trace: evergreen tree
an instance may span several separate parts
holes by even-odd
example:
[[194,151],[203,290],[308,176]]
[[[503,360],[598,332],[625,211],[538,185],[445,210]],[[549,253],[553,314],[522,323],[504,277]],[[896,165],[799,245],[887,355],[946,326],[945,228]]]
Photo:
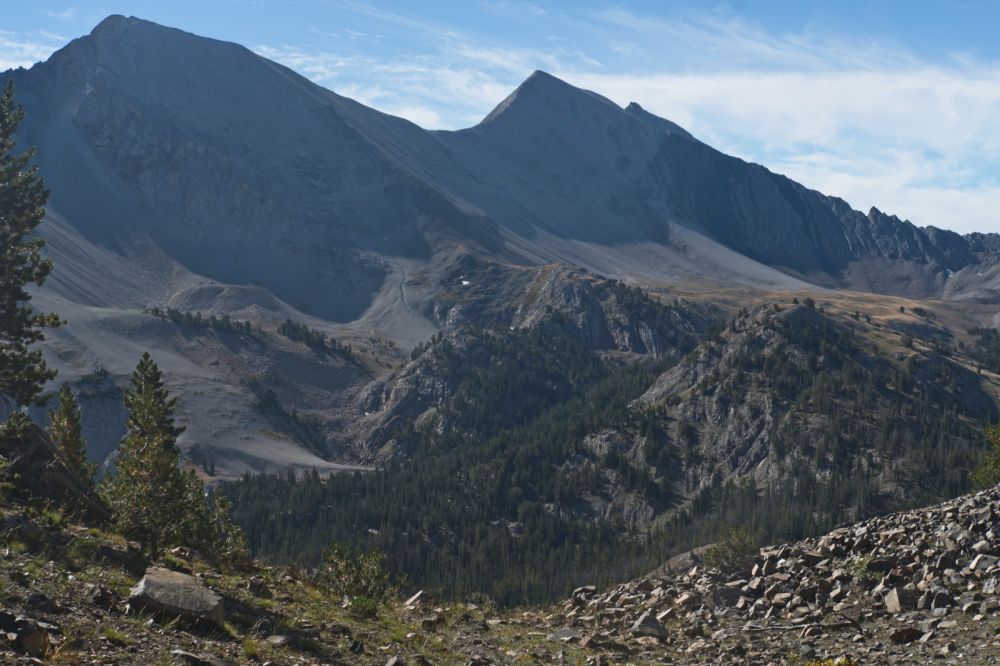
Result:
[[229,500],[217,492],[212,498],[211,507],[206,506],[208,530],[204,540],[207,552],[218,562],[229,564],[239,564],[245,562],[250,557],[248,540],[244,532],[231,518],[232,506]]
[[66,467],[80,479],[90,485],[97,466],[86,460],[86,444],[81,431],[81,411],[68,383],[64,383],[58,393],[58,404],[56,409],[50,412],[50,434],[58,449],[61,458]]
[[176,439],[184,430],[174,424],[175,398],[170,398],[164,386],[160,370],[147,351],[141,358],[131,378],[132,389],[125,394],[125,403],[128,410],[127,433],[120,443],[114,476],[105,487],[106,499],[114,514],[117,527],[121,533],[140,542],[153,554],[157,554],[164,545],[182,540],[185,524],[190,524],[194,500],[191,482],[179,468],[180,454]]
[[14,104],[12,83],[8,83],[0,99],[0,373],[0,394],[8,396],[21,406],[40,403],[44,383],[55,377],[55,372],[47,367],[39,350],[31,350],[30,345],[44,339],[42,328],[59,325],[59,320],[54,314],[39,314],[27,305],[30,297],[25,288],[30,282],[40,286],[51,270],[51,262],[40,255],[44,241],[31,235],[43,219],[48,196],[36,165],[29,164],[35,152],[31,147],[19,155],[14,154],[15,132],[23,117],[23,110]]
[[129,413],[126,435],[120,444],[114,477],[105,486],[105,497],[114,514],[117,527],[122,534],[139,541],[154,555],[168,544],[184,545],[195,548],[220,563],[238,563],[247,557],[246,539],[242,532],[229,518],[229,501],[219,496],[210,502],[206,495],[204,485],[192,469],[181,470],[177,438],[184,430],[174,424],[175,398],[171,398],[164,386],[161,371],[147,352],[143,355],[131,379],[132,388],[124,397]]

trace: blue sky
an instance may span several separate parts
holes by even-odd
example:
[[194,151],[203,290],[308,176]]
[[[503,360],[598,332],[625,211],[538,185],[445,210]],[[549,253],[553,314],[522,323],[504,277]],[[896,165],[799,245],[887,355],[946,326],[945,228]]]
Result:
[[1000,0],[938,2],[913,0],[791,2],[747,0],[727,2],[527,2],[500,0],[431,3],[375,0],[4,0],[0,21],[0,69],[33,64],[112,13],[133,15],[205,35],[237,42],[293,68],[326,87],[429,128],[458,128],[474,124],[535,69],[544,69],[576,85],[597,91],[623,105],[635,100],[654,113],[672,119],[721,150],[757,162],[829,194],[840,195],[860,210],[875,206],[920,224],[970,231],[1000,231],[1000,38]]

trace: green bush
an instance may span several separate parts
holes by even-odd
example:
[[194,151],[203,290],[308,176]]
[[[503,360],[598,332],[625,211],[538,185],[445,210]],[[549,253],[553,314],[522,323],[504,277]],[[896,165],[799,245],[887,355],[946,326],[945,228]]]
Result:
[[361,617],[374,617],[381,605],[394,591],[389,572],[385,564],[384,554],[377,547],[367,551],[356,551],[334,543],[328,550],[318,575],[319,582],[335,593],[350,600],[350,610]]
[[1000,425],[985,428],[985,435],[990,447],[980,464],[970,477],[976,489],[986,489],[1000,484]]
[[702,555],[702,561],[708,567],[718,569],[725,573],[732,573],[744,571],[749,571],[760,550],[759,545],[751,533],[744,528],[734,528],[718,542],[707,548]]
[[371,619],[377,616],[380,607],[382,602],[365,596],[359,596],[350,598],[349,607],[349,611],[354,615],[360,618],[367,619]]

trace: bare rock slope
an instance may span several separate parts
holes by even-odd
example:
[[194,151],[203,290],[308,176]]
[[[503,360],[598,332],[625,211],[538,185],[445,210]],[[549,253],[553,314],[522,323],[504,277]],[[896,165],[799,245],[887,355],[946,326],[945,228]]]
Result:
[[593,587],[578,588],[559,612],[545,616],[544,622],[569,645],[575,643],[611,659],[656,663],[797,663],[827,659],[834,663],[908,663],[931,658],[947,664],[993,664],[999,640],[995,621],[1000,610],[1000,491],[990,490],[929,507],[842,527],[820,537],[746,553],[747,561],[724,572],[697,562],[681,573],[641,579],[600,592]]

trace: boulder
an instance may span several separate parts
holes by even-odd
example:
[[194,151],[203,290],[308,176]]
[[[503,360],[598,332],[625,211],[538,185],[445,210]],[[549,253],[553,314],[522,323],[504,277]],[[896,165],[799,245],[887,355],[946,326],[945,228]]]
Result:
[[14,645],[17,650],[30,657],[39,658],[44,657],[50,649],[50,642],[48,632],[35,621],[25,618],[17,618],[15,622],[16,628],[14,634]]
[[984,554],[977,554],[969,564],[968,567],[971,571],[975,572],[979,571],[983,572],[987,571],[990,567],[997,565],[1000,560],[998,557]]
[[913,608],[913,603],[912,596],[905,590],[898,587],[894,587],[888,591],[884,598],[886,609],[889,613],[897,614]]
[[921,638],[925,634],[920,629],[913,627],[902,627],[893,631],[889,636],[890,641],[895,644],[904,644],[911,643]]
[[580,640],[580,633],[571,627],[565,627],[557,630],[548,636],[548,639],[560,641],[567,641],[565,642]]
[[276,647],[293,646],[296,642],[295,638],[291,635],[279,634],[269,636],[265,639],[267,643]]
[[646,636],[655,638],[661,640],[665,640],[669,635],[666,629],[655,617],[651,612],[646,612],[639,617],[630,629],[630,633],[634,636]]
[[60,613],[64,610],[60,604],[43,593],[39,592],[32,592],[27,599],[27,605],[34,610],[44,613]]
[[149,567],[140,582],[130,591],[129,604],[130,608],[138,608],[198,623],[205,623],[221,628],[224,624],[224,611],[222,598],[192,576],[158,567]]

